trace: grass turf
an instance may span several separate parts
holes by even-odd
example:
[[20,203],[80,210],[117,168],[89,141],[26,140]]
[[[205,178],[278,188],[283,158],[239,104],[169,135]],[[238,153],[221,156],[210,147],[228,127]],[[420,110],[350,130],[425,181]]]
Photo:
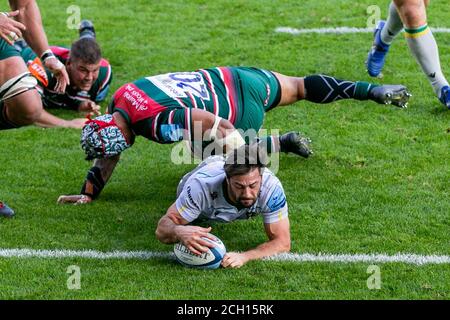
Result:
[[[408,110],[402,110],[368,102],[344,101],[329,105],[316,105],[304,102],[270,112],[266,117],[265,129],[300,130],[313,139],[315,155],[307,160],[282,154],[278,175],[284,186],[289,202],[293,252],[360,253],[383,253],[450,254],[448,233],[450,222],[449,180],[450,113],[439,104],[402,38],[397,39],[390,53],[382,81],[370,79],[365,72],[364,63],[371,40],[370,34],[293,36],[273,32],[276,27],[314,28],[337,26],[365,27],[368,16],[365,9],[375,1],[305,1],[301,3],[294,1],[132,1],[125,3],[113,0],[106,7],[102,2],[78,1],[82,18],[93,19],[104,56],[112,63],[114,75],[112,92],[124,83],[144,76],[173,71],[187,71],[219,65],[257,66],[289,75],[328,74],[344,79],[406,84],[414,95]],[[160,244],[155,238],[154,231],[159,218],[173,201],[178,180],[195,165],[173,166],[170,162],[171,148],[139,139],[134,147],[126,152],[100,199],[91,205],[79,207],[55,205],[59,194],[78,193],[90,163],[84,162],[77,130],[29,128],[0,133],[1,199],[11,204],[18,214],[14,220],[0,220],[1,248],[128,250],[170,251],[172,247]],[[0,258],[0,299],[34,298],[194,299],[398,299],[450,298],[449,265],[419,267],[400,264],[381,265],[383,286],[381,290],[367,290],[367,264],[332,264],[253,262],[238,270],[199,271],[186,269],[170,261],[95,261],[79,259],[60,260]],[[265,241],[261,219],[226,225],[214,225],[213,232],[223,240],[229,250],[245,250]],[[66,29],[68,0],[55,3],[39,2],[50,44],[68,45],[77,37],[76,30]],[[444,0],[435,0],[429,9],[429,25],[448,28],[448,11]],[[82,290],[68,291],[66,268],[75,263],[82,270]],[[436,34],[444,72],[449,75],[450,40],[447,34]],[[376,1],[385,17],[387,10],[386,1]],[[56,111],[59,116],[72,117],[70,112]]]

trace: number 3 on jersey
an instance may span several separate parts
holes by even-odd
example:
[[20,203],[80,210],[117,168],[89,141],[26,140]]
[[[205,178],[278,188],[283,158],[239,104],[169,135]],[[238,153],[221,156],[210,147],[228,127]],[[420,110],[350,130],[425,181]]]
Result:
[[173,98],[186,98],[190,95],[200,98],[204,100],[209,101],[210,97],[203,78],[200,73],[196,72],[179,72],[175,73],[171,73],[155,76],[145,78],[151,82],[170,97]]

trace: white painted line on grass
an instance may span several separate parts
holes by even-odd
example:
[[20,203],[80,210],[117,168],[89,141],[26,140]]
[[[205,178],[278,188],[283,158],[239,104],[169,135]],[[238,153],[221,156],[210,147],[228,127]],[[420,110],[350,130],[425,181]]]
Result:
[[81,258],[101,260],[112,259],[128,259],[147,260],[157,258],[172,258],[174,254],[167,252],[132,251],[121,251],[103,252],[92,250],[85,250],[81,251],[71,250],[44,250],[22,249],[0,249],[0,257],[7,258],[46,258],[50,259],[71,258]]
[[266,258],[266,260],[284,261],[293,262],[315,262],[338,263],[401,263],[418,265],[435,264],[450,264],[450,256],[440,255],[428,255],[406,254],[399,253],[394,255],[380,254],[321,254],[323,253],[315,254],[300,254],[289,253],[285,254],[281,254],[273,257]]
[[[442,255],[437,255],[397,254],[392,255],[382,254],[326,254],[322,253],[316,254],[303,253],[305,254],[287,253],[264,259],[267,261],[292,262],[299,262],[304,263],[308,262],[319,263],[401,263],[418,265],[437,264],[450,264],[450,256]],[[174,254],[170,252],[132,251],[121,251],[103,252],[92,250],[77,251],[75,250],[44,250],[22,249],[0,249],[0,258],[42,258],[51,259],[74,258],[82,258],[99,260],[114,259],[124,259],[147,260],[159,258],[170,259],[174,259]]]
[[[366,28],[346,27],[324,28],[300,29],[288,27],[279,27],[275,29],[275,32],[280,33],[286,33],[294,35],[305,34],[311,34],[315,33],[320,34],[344,34],[367,33],[373,33],[373,28]],[[433,33],[450,33],[450,28],[431,28]]]

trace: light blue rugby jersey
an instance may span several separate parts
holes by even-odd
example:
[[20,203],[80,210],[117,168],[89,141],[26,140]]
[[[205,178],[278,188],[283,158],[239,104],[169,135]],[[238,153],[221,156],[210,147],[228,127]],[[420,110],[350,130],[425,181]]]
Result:
[[196,169],[184,176],[179,185],[177,194],[176,207],[181,216],[189,222],[196,220],[209,220],[223,222],[230,222],[239,219],[248,219],[258,215],[262,215],[264,223],[268,224],[275,223],[282,220],[288,216],[288,208],[285,194],[280,181],[268,168],[264,169],[262,184],[259,197],[253,206],[249,208],[238,209],[226,200],[223,189],[223,183],[225,179],[224,165],[225,159],[220,156],[213,156],[202,162]]

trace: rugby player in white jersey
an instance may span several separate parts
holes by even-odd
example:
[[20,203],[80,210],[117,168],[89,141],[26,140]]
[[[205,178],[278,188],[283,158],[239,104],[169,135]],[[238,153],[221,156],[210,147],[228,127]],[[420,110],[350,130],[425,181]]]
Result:
[[237,149],[226,158],[219,156],[210,157],[182,179],[177,190],[177,198],[160,220],[157,227],[156,236],[161,242],[169,244],[181,242],[194,253],[199,254],[207,251],[209,247],[215,246],[201,237],[213,238],[209,233],[212,229],[193,225],[192,223],[204,221],[230,222],[242,219],[248,219],[258,215],[262,216],[265,231],[269,240],[256,247],[244,252],[228,252],[222,262],[222,267],[239,268],[249,261],[284,252],[290,251],[290,226],[288,216],[288,208],[285,194],[279,179],[265,166],[267,162],[263,152],[255,143]]

